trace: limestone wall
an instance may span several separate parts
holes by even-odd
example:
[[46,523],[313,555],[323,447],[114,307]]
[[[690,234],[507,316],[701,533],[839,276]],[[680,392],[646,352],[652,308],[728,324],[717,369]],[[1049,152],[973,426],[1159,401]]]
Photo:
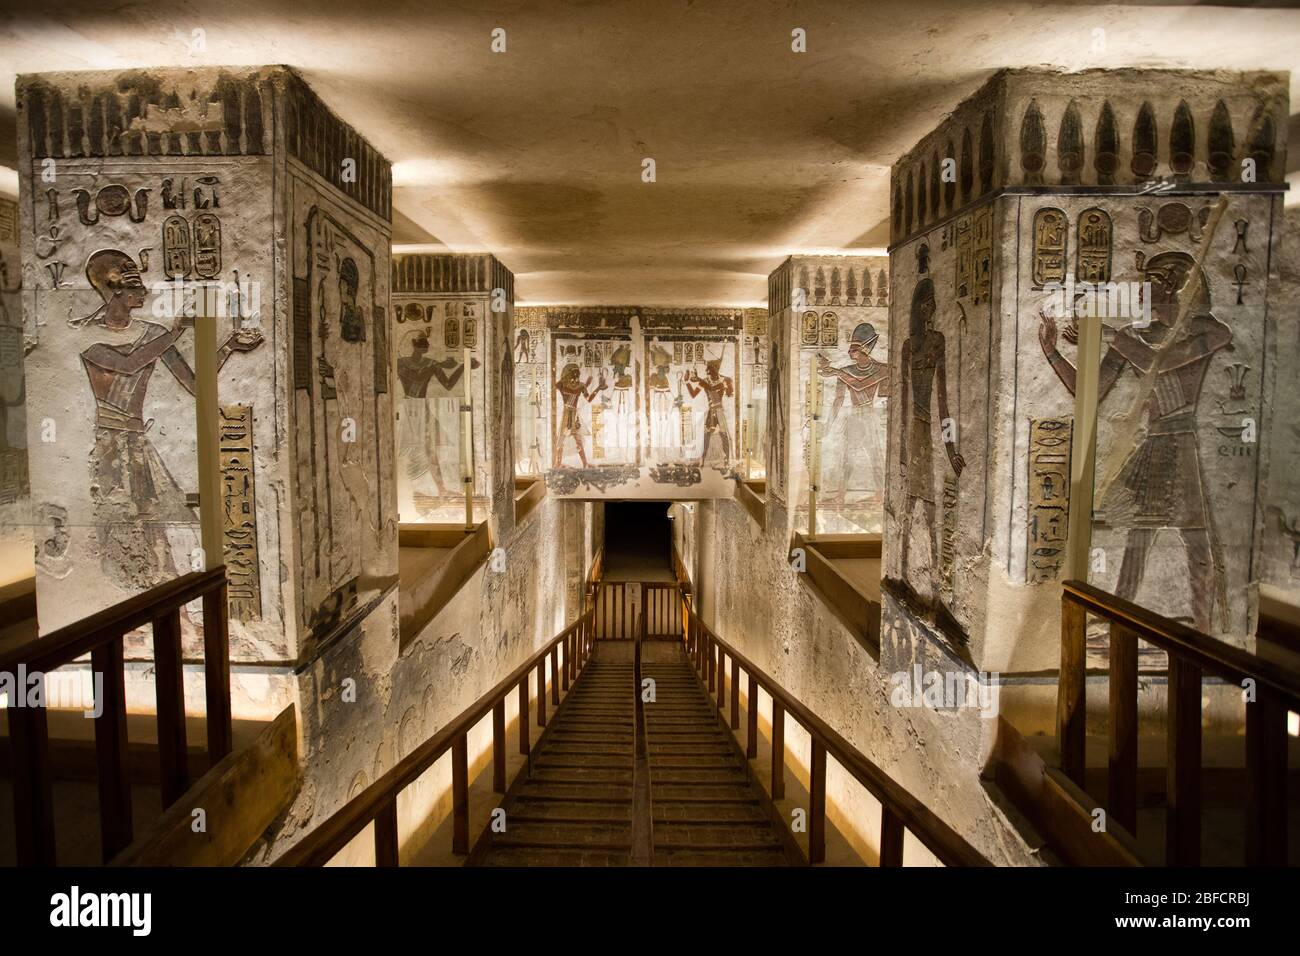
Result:
[[[1278,336],[1268,297],[1276,264],[1286,105],[1286,79],[1273,74],[1101,71],[1073,74],[1027,70],[1001,72],[894,166],[893,195],[902,199],[894,220],[891,366],[909,377],[910,401],[890,407],[890,490],[884,566],[897,610],[920,620],[946,650],[986,671],[1037,672],[1053,668],[1059,657],[1058,588],[1064,564],[1073,430],[1074,345],[1081,322],[1101,320],[1103,341],[1098,470],[1089,581],[1243,646],[1252,634],[1260,566],[1271,420],[1267,405]],[[974,153],[993,162],[987,183],[964,178],[971,161],[961,147],[977,119],[993,144]],[[1177,363],[1150,383],[1144,370],[1182,314],[1187,317],[1173,348]],[[1089,641],[1095,664],[1105,662],[1101,630]]]
[[31,577],[34,573],[33,526],[28,470],[24,364],[25,342],[21,290],[21,265],[19,253],[19,222],[18,203],[0,197],[0,587]]
[[[716,510],[715,619],[717,632],[958,831],[997,865],[1033,865],[1038,861],[985,791],[979,777],[996,723],[975,709],[941,711],[926,707],[897,707],[891,700],[893,674],[909,674],[918,663],[927,671],[952,669],[953,662],[937,654],[934,644],[900,627],[889,629],[878,664],[789,567],[783,515],[769,513],[769,531],[762,533],[739,502],[712,502]],[[828,815],[868,860],[878,852],[879,806],[855,781],[833,768],[828,773]],[[810,744],[790,720],[787,732],[791,770],[806,783]],[[910,865],[926,862],[928,854],[909,840],[906,853]],[[690,514],[677,510],[674,521],[690,521]],[[769,704],[764,696],[760,709],[766,715]]]
[[[519,359],[513,336],[513,275],[491,255],[438,255],[408,254],[395,257],[392,325],[401,398],[398,424],[400,509],[403,521],[455,522],[464,519],[460,408],[468,386],[472,398],[474,492],[476,517],[513,515],[515,379]],[[468,379],[464,368],[466,351],[471,355]]]
[[[395,584],[397,550],[391,358],[388,331],[391,182],[388,163],[287,69],[270,67],[21,76],[18,91],[24,302],[31,348],[26,360],[28,437],[38,552],[37,583],[42,632],[217,559],[228,566],[236,716],[263,716],[283,698],[290,666],[360,624]],[[192,335],[195,321],[217,322],[223,553],[215,558],[199,553]],[[199,615],[181,615],[188,656],[198,656]],[[148,659],[146,644],[132,640],[127,655]]]
[[[398,652],[396,595],[388,597],[360,627],[329,648],[297,679],[305,775],[301,792],[283,820],[254,855],[259,863],[274,859],[481,696],[577,617],[582,594],[566,588],[566,580],[584,572],[598,533],[598,505],[547,498],[502,543],[507,557],[504,572],[484,565],[406,648]],[[399,800],[399,826],[405,854],[416,850],[449,812],[450,757],[444,758]],[[490,758],[491,716],[470,739],[471,772]],[[338,862],[360,862],[372,857],[372,845],[363,837]],[[506,698],[508,723],[517,718],[517,694]]]

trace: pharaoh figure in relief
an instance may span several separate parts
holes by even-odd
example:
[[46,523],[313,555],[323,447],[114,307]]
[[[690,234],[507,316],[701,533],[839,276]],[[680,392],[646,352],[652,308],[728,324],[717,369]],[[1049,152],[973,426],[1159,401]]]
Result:
[[[838,435],[840,452],[838,490],[827,495],[825,502],[844,504],[856,462],[865,457],[869,473],[870,494],[879,500],[883,495],[885,483],[884,472],[885,452],[880,438],[883,432],[879,418],[878,404],[888,396],[890,375],[888,365],[875,360],[871,353],[879,338],[874,326],[864,322],[857,325],[852,332],[848,348],[849,364],[834,366],[830,360],[818,352],[819,374],[838,380],[829,423],[831,436]],[[844,412],[845,398],[849,400],[848,409]]]
[[685,387],[693,400],[702,392],[706,395],[708,404],[703,427],[703,442],[699,460],[701,466],[707,462],[711,442],[715,435],[718,437],[722,459],[722,466],[724,470],[730,465],[731,437],[723,401],[735,395],[732,377],[720,375],[722,357],[706,361],[706,374],[702,378],[693,369],[685,379]]
[[455,389],[464,372],[464,363],[449,357],[440,362],[428,357],[430,346],[427,332],[420,330],[408,334],[409,353],[397,359],[397,372],[404,394],[401,421],[400,453],[406,471],[411,495],[421,494],[445,497],[452,493],[445,482],[439,452],[443,442],[439,415],[430,411],[428,391],[431,381],[436,380],[447,393]]
[[560,378],[555,387],[561,398],[563,405],[554,454],[553,467],[561,468],[566,440],[571,436],[584,469],[590,467],[583,444],[581,421],[579,415],[578,400],[582,398],[591,403],[598,393],[609,388],[602,370],[597,384],[593,388],[590,379],[582,379],[579,366],[575,362],[566,363]]
[[[194,320],[179,315],[170,327],[135,318],[133,313],[144,306],[147,292],[134,259],[122,251],[107,249],[90,254],[85,269],[86,279],[104,303],[88,316],[69,320],[69,325],[97,338],[79,354],[95,401],[95,437],[91,460],[91,495],[104,544],[99,550],[106,573],[127,576],[132,586],[144,588],[190,569],[189,554],[169,557],[168,531],[187,525],[188,551],[197,546],[191,526],[196,519],[172,473],[148,436],[155,422],[143,418],[148,386],[159,360],[189,394],[194,392],[196,376],[176,345]],[[218,369],[236,351],[251,351],[263,341],[257,329],[242,329],[232,333],[218,351]]]
[[[1227,628],[1227,597],[1225,571],[1215,532],[1197,441],[1198,418],[1203,384],[1213,356],[1232,343],[1233,331],[1213,315],[1206,278],[1191,256],[1181,252],[1163,252],[1146,261],[1143,277],[1151,291],[1151,323],[1146,329],[1133,324],[1118,331],[1100,363],[1098,400],[1103,402],[1127,369],[1151,386],[1145,401],[1146,434],[1128,454],[1112,485],[1098,489],[1099,511],[1109,525],[1128,530],[1116,593],[1129,601],[1136,598],[1156,536],[1162,529],[1179,533],[1190,570],[1190,596],[1196,627],[1209,633],[1216,605]],[[1052,314],[1040,313],[1039,339],[1045,355],[1064,386],[1074,394],[1077,370],[1058,350],[1058,330]],[[1181,336],[1172,338],[1181,309],[1189,310]],[[1071,326],[1065,333],[1073,338],[1078,332]]]
[[930,573],[933,599],[937,601],[938,590],[935,569],[940,551],[933,463],[934,423],[932,417],[932,396],[937,392],[940,436],[954,476],[960,477],[966,462],[957,450],[955,433],[949,413],[947,394],[946,344],[944,335],[933,325],[936,306],[934,285],[930,277],[921,277],[914,291],[909,318],[909,337],[901,347],[901,408],[902,424],[899,443],[899,461],[905,481],[905,501],[901,524],[901,565],[903,580],[907,581],[912,516],[919,501],[931,541]]

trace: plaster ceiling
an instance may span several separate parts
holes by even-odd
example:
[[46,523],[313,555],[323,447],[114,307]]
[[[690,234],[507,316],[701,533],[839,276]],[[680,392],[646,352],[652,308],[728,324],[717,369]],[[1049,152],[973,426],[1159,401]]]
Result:
[[[0,0],[0,162],[14,165],[14,76],[47,70],[284,63],[298,68],[329,105],[395,162],[395,241],[460,252],[493,251],[516,273],[519,302],[760,305],[766,298],[766,274],[788,254],[877,251],[886,244],[889,165],[998,67],[1038,65],[1075,69],[1124,65],[1292,70],[1292,104],[1300,104],[1300,11],[1277,3],[1206,6],[893,0],[801,3],[760,0],[625,2],[288,2],[284,0],[128,0],[108,5],[66,0],[41,4]],[[791,29],[806,30],[808,53],[791,53]],[[490,52],[490,33],[505,28],[507,52]],[[642,182],[642,160],[655,159],[657,182]],[[203,30],[204,50],[194,49],[194,30]]]

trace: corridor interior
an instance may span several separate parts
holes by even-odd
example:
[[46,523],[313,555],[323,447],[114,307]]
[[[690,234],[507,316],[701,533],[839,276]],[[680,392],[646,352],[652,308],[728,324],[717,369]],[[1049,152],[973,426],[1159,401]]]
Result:
[[144,0],[98,15],[77,4],[32,5],[0,16],[0,157],[0,865],[1110,867],[1291,865],[1300,860],[1300,393],[1291,370],[1300,363],[1299,12],[1285,4],[847,2],[532,3],[491,10],[405,3],[355,11]]

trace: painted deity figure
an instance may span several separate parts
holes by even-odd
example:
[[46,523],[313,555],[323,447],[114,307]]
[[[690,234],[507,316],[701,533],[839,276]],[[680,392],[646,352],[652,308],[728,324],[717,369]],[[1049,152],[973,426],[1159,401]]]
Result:
[[565,365],[559,381],[554,386],[561,397],[563,407],[553,460],[553,468],[561,467],[565,438],[572,437],[583,467],[589,467],[582,440],[581,426],[578,411],[579,397],[591,403],[597,394],[608,387],[602,369],[597,386],[593,388],[589,379],[581,379],[580,367],[571,361]]
[[[90,285],[104,301],[101,307],[89,316],[69,321],[75,329],[93,327],[104,340],[89,345],[80,355],[95,401],[95,443],[91,458],[91,495],[101,535],[101,563],[114,578],[126,578],[133,587],[151,587],[168,574],[188,571],[187,562],[173,558],[170,569],[159,555],[170,553],[166,532],[169,524],[191,525],[196,520],[185,496],[148,435],[154,421],[143,418],[148,386],[159,360],[187,392],[194,394],[195,375],[176,345],[193,320],[178,316],[170,328],[133,317],[133,312],[143,307],[147,293],[135,261],[119,250],[101,250],[90,255],[85,270]],[[219,348],[217,362],[219,370],[234,352],[247,352],[262,344],[262,334],[254,328],[234,331]]]
[[[1216,599],[1226,619],[1226,587],[1201,465],[1197,437],[1198,411],[1205,378],[1214,354],[1232,344],[1232,330],[1211,313],[1207,283],[1190,256],[1176,251],[1153,256],[1144,267],[1144,287],[1151,290],[1151,323],[1146,329],[1131,325],[1118,331],[1102,359],[1099,371],[1099,401],[1104,400],[1127,369],[1144,378],[1159,360],[1156,382],[1146,403],[1146,434],[1127,455],[1114,483],[1102,492],[1100,507],[1110,525],[1128,529],[1116,593],[1129,601],[1135,598],[1145,571],[1152,544],[1161,529],[1179,532],[1190,572],[1191,603],[1197,628],[1209,632]],[[1040,313],[1039,342],[1054,371],[1071,394],[1075,392],[1076,368],[1057,350],[1058,332],[1054,317],[1045,312]],[[1181,307],[1191,310],[1180,339],[1169,341]]]
[[730,464],[731,439],[723,402],[734,395],[734,384],[730,377],[720,375],[721,357],[706,362],[706,375],[702,379],[693,369],[685,381],[687,390],[693,400],[702,392],[706,395],[708,405],[704,422],[704,437],[699,461],[702,465],[707,459],[712,437],[717,434],[721,443],[724,469]]
[[419,331],[412,336],[410,354],[397,359],[397,373],[403,389],[400,447],[411,488],[416,491],[421,484],[428,484],[426,477],[431,478],[438,497],[446,497],[450,494],[444,482],[439,454],[442,443],[441,425],[438,414],[430,414],[427,393],[430,381],[435,379],[448,393],[458,384],[464,372],[464,363],[450,357],[438,362],[427,356],[430,347],[426,333]]
[[909,318],[909,336],[901,348],[901,426],[899,446],[899,460],[905,483],[905,503],[901,523],[901,564],[903,578],[907,577],[912,515],[919,501],[931,538],[931,570],[932,594],[936,594],[935,569],[939,554],[939,528],[936,518],[936,501],[933,467],[933,447],[932,396],[937,392],[940,432],[950,466],[955,476],[961,476],[966,460],[957,452],[955,430],[948,428],[949,416],[946,383],[946,347],[944,335],[933,326],[936,307],[934,284],[930,278],[921,278],[914,291]]
[[[819,353],[819,374],[838,380],[829,423],[829,433],[834,434],[837,421],[840,425],[839,493],[827,497],[827,502],[844,504],[855,461],[865,455],[875,494],[882,495],[884,486],[884,450],[880,442],[881,430],[875,411],[876,401],[889,396],[890,370],[886,364],[876,361],[871,354],[879,335],[870,323],[859,323],[853,330],[848,347],[849,364],[837,367]],[[841,415],[847,397],[849,401],[848,411]]]

